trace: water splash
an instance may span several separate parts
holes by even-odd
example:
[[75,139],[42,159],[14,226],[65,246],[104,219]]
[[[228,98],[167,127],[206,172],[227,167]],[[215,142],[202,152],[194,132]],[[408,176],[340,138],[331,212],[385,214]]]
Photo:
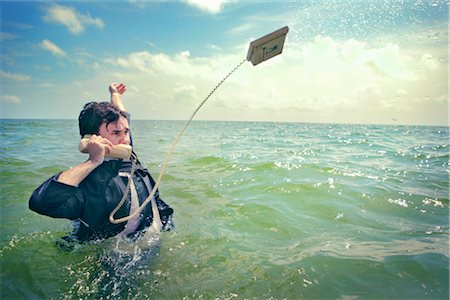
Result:
[[[357,38],[363,40],[368,40],[373,36],[384,36],[393,29],[401,25],[418,29],[422,26],[427,17],[432,16],[446,19],[448,7],[448,2],[443,0],[429,1],[390,1],[368,0],[364,1],[354,0],[333,0],[329,1],[322,0],[300,3],[296,2],[284,3],[289,12],[283,19],[287,20],[290,30],[290,41],[304,41],[316,36],[332,36],[339,39]],[[437,32],[432,32],[431,36],[445,42],[446,37]],[[430,32],[425,32],[425,38],[430,35]]]
[[62,291],[65,295],[65,299],[72,299],[73,297],[82,298],[111,299],[141,299],[144,297],[142,289],[142,282],[152,281],[154,277],[152,266],[159,256],[160,246],[159,240],[152,242],[151,246],[143,249],[137,244],[133,245],[125,240],[111,239],[94,246],[99,246],[91,251],[87,249],[80,250],[86,253],[83,261],[66,266],[66,270],[70,276],[74,281],[68,291]]

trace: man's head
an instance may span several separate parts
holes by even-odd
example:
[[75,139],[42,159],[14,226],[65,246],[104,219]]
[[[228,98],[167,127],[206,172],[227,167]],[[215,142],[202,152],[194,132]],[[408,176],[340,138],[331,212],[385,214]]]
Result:
[[91,102],[86,104],[80,113],[79,118],[79,130],[82,137],[87,134],[96,134],[108,139],[114,144],[130,144],[129,125],[125,113],[119,110],[109,102]]

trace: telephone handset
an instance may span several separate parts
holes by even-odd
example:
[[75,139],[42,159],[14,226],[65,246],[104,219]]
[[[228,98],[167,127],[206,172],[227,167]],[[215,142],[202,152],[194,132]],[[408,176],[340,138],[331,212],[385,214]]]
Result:
[[[111,151],[106,155],[107,157],[123,159],[129,159],[131,155],[132,151],[132,146],[123,144],[119,144],[117,145],[112,146]],[[85,153],[89,153],[87,146],[91,135],[88,134],[83,137],[80,142],[79,147],[80,152]]]

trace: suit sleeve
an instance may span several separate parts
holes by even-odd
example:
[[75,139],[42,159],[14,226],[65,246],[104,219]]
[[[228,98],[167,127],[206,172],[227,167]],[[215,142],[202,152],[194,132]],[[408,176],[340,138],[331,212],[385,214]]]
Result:
[[32,194],[29,201],[29,208],[37,213],[56,218],[60,218],[75,219],[80,217],[82,212],[83,194],[80,188],[68,185],[57,181],[59,174],[58,174],[48,179],[37,188]]

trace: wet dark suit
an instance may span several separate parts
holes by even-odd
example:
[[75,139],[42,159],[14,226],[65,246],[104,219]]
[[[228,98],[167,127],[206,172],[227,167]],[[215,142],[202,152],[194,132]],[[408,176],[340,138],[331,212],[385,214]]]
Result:
[[[74,221],[74,238],[81,242],[85,241],[108,238],[116,235],[123,231],[126,223],[115,224],[109,223],[109,215],[119,202],[122,197],[128,178],[119,176],[119,172],[131,172],[131,162],[118,159],[113,160],[105,161],[93,171],[76,187],[56,181],[60,173],[48,179],[34,191],[29,201],[29,208],[37,213],[56,218],[66,218]],[[133,178],[140,204],[146,199],[155,183],[149,172],[139,162]],[[164,230],[170,230],[173,226],[172,219],[173,209],[160,199],[157,191],[155,196]],[[139,227],[128,237],[134,237],[150,226],[152,219],[151,203],[149,203],[141,213]],[[131,202],[129,192],[128,197],[124,205],[115,215],[115,219],[128,216]],[[145,183],[144,178],[148,176],[149,180]]]

